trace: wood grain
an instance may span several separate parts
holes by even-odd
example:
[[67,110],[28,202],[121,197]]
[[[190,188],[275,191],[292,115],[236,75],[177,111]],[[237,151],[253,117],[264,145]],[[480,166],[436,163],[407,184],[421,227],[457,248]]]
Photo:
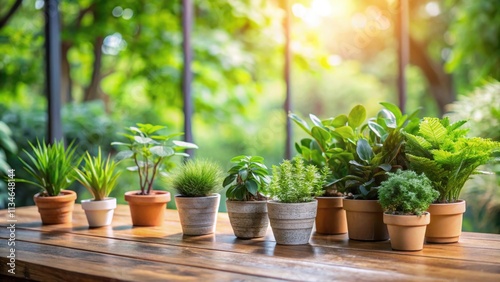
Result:
[[[340,280],[345,281],[408,281],[415,280],[500,281],[500,234],[463,233],[459,243],[449,244],[426,244],[423,251],[415,252],[401,252],[391,251],[390,242],[363,242],[348,240],[347,235],[324,235],[314,234],[308,245],[296,246],[277,246],[270,228],[264,238],[249,240],[240,240],[234,236],[226,214],[219,214],[216,234],[200,236],[183,236],[176,210],[167,210],[165,225],[158,227],[132,227],[128,206],[119,206],[116,211],[112,226],[89,229],[81,207],[76,204],[72,224],[42,226],[36,207],[24,207],[16,210],[17,221],[16,228],[17,276],[42,281],[63,281],[78,274],[82,281],[109,280],[128,280],[132,281],[163,280],[175,281],[180,280],[212,281],[257,280],[324,281]],[[0,275],[8,274],[6,264],[7,248],[3,246],[0,250]],[[1,227],[0,237],[4,242],[9,236],[6,227]],[[6,211],[0,211],[0,217],[6,218]]]

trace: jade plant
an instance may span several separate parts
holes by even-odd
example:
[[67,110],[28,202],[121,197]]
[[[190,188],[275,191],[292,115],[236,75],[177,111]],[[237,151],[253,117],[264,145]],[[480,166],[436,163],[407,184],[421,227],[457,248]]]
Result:
[[261,192],[270,184],[270,179],[268,169],[263,162],[264,162],[264,158],[257,156],[245,156],[241,155],[231,159],[231,161],[234,165],[229,169],[227,177],[223,181],[223,187],[227,188],[226,193],[227,199],[240,201],[263,200],[267,199]]
[[43,142],[38,141],[36,146],[30,142],[29,144],[32,150],[32,154],[25,150],[24,151],[28,158],[28,161],[19,158],[28,174],[33,177],[33,181],[25,179],[19,179],[19,181],[31,184],[42,189],[40,196],[58,196],[62,190],[66,189],[73,183],[75,175],[74,167],[79,165],[81,158],[77,158],[75,154],[76,147],[71,143],[66,149],[63,141],[56,141],[52,144],[47,145]]
[[171,180],[172,186],[181,196],[188,197],[204,197],[216,193],[222,189],[220,182],[222,173],[220,166],[218,164],[208,160],[199,159],[195,160],[189,160],[180,166],[174,174]]
[[463,120],[451,123],[447,117],[442,119],[426,117],[422,120],[417,134],[405,133],[407,141],[406,150],[406,154],[410,162],[410,168],[419,173],[425,173],[427,177],[431,180],[433,187],[441,194],[436,202],[443,203],[449,203],[458,201],[462,189],[465,183],[472,174],[483,173],[476,168],[486,163],[491,159],[493,152],[500,150],[500,143],[487,139],[476,137],[466,137],[468,129],[460,128],[467,122]]
[[395,173],[388,173],[388,179],[382,182],[379,189],[379,202],[386,213],[398,215],[420,215],[427,210],[430,204],[439,196],[439,192],[433,189],[431,181],[423,174],[417,174],[416,172],[409,170],[399,170]]
[[183,133],[175,133],[168,135],[161,134],[160,131],[166,128],[165,126],[138,123],[137,126],[126,128],[130,134],[123,134],[129,141],[129,143],[119,142],[112,142],[111,145],[123,146],[127,149],[118,153],[116,157],[117,161],[128,159],[133,161],[134,165],[127,168],[130,171],[134,171],[138,172],[141,195],[147,195],[151,194],[154,182],[159,173],[165,173],[174,167],[174,163],[172,159],[175,156],[182,156],[189,157],[189,155],[181,151],[188,149],[198,149],[197,145],[192,143],[175,140],[171,140],[172,138],[183,135]]
[[93,157],[87,151],[83,158],[84,164],[81,168],[75,168],[76,176],[76,180],[82,184],[92,195],[95,201],[101,201],[108,197],[117,184],[117,180],[121,172],[116,170],[118,163],[111,159],[110,155],[105,159],[102,157],[101,148],[99,147],[97,156]]
[[295,158],[293,161],[285,160],[278,166],[273,166],[272,171],[272,179],[269,188],[269,193],[272,198],[282,203],[297,203],[310,202],[314,200],[314,197],[322,195],[325,192],[321,189],[325,183],[328,172],[328,169],[319,170],[316,166],[310,164],[306,164],[302,158]]

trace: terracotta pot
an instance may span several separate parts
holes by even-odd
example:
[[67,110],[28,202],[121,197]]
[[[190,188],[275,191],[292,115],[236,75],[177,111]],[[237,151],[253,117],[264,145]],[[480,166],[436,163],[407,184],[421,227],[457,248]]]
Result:
[[420,216],[414,215],[403,215],[383,214],[383,218],[384,222],[387,226],[390,238],[392,249],[403,251],[418,251],[423,249],[423,246],[426,228],[430,221],[431,215],[427,212],[426,212]]
[[97,201],[92,199],[82,200],[81,202],[81,206],[85,213],[90,227],[99,227],[109,225],[111,224],[113,218],[114,210],[116,207],[116,198],[109,197],[111,198],[106,198],[102,200]]
[[201,197],[186,197],[179,195],[175,195],[175,200],[179,214],[182,228],[184,235],[198,235],[211,234],[215,232],[218,211],[220,200],[220,194],[212,194],[211,196]]
[[316,219],[315,221],[316,225],[316,232],[322,234],[330,235],[337,234],[342,234],[347,233],[347,226],[346,213],[343,207],[343,197],[317,197],[318,203]]
[[45,225],[67,223],[72,223],[72,214],[74,207],[74,203],[76,199],[77,195],[74,191],[66,190],[62,190],[59,196],[45,197],[40,197],[38,192],[34,197],[34,201],[38,208],[41,218],[43,224]]
[[431,222],[428,226],[426,231],[425,240],[430,243],[454,243],[458,241],[461,234],[463,214],[466,209],[466,203],[463,199],[458,202],[452,203],[441,203],[431,204],[428,210],[431,214]]
[[365,200],[343,199],[343,205],[346,212],[349,238],[354,240],[369,241],[379,241],[388,240],[389,238],[387,227],[383,221],[383,209],[377,200]]
[[125,193],[125,199],[129,204],[132,220],[134,226],[159,226],[163,224],[165,216],[166,203],[170,201],[171,199],[170,193],[165,191],[153,191],[148,195],[139,195],[140,191],[131,191]]
[[229,219],[234,232],[235,236],[239,238],[246,239],[264,237],[266,234],[269,223],[267,208],[267,201],[235,201],[227,200],[226,203]]
[[277,244],[286,245],[295,245],[308,244],[312,232],[317,210],[317,200],[313,200],[315,201],[303,203],[282,203],[275,201],[270,201],[267,203],[268,207],[268,213],[273,233]]

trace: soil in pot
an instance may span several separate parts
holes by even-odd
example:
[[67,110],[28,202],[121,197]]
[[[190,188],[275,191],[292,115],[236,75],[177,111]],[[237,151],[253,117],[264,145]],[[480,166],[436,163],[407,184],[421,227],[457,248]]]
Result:
[[81,205],[83,210],[84,210],[90,227],[99,227],[109,225],[111,224],[113,218],[114,210],[116,207],[116,198],[106,198],[102,200],[97,201],[90,199],[81,201]]
[[423,246],[426,228],[430,221],[430,214],[427,212],[420,216],[414,215],[402,215],[384,214],[383,217],[384,222],[387,226],[390,238],[392,249],[404,251],[418,251],[423,249]]
[[300,203],[281,203],[274,201],[268,201],[268,213],[273,233],[277,244],[286,245],[295,245],[308,244],[312,232],[317,210],[317,199],[312,202]]
[[153,191],[148,195],[139,195],[140,191],[131,191],[125,193],[125,199],[129,204],[132,220],[134,226],[159,226],[163,224],[165,217],[166,203],[170,201],[171,197],[169,192],[165,191]]
[[214,233],[216,228],[216,223],[220,199],[220,194],[215,194],[205,197],[184,197],[176,194],[175,199],[180,218],[182,229],[184,235],[190,235],[194,236]]
[[431,221],[427,228],[425,238],[426,242],[433,243],[453,243],[458,242],[461,234],[463,215],[466,209],[466,203],[463,199],[455,203],[443,203],[431,204],[428,210],[431,214]]
[[343,207],[343,197],[315,197],[318,201],[317,213],[315,223],[317,233],[329,235],[339,234],[343,234],[347,233],[347,226],[346,213]]
[[269,222],[267,207],[267,201],[235,201],[227,200],[226,203],[229,219],[234,232],[235,236],[242,239],[256,238],[265,236],[268,228]]
[[77,195],[74,191],[66,190],[62,190],[59,196],[45,197],[40,197],[40,193],[37,193],[34,197],[35,204],[37,205],[41,218],[43,224],[46,225],[54,224],[71,223],[72,221],[72,214],[74,207],[74,203],[76,199]]
[[381,241],[388,240],[389,236],[387,228],[383,221],[383,209],[377,200],[364,200],[344,199],[343,204],[346,211],[349,238],[354,240],[369,241]]

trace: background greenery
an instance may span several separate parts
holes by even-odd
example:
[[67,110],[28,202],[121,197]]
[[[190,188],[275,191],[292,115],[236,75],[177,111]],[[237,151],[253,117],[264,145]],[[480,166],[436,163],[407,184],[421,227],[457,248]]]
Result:
[[[95,153],[98,145],[103,146],[103,153],[115,153],[110,143],[124,127],[140,122],[166,125],[173,132],[182,131],[182,95],[180,89],[182,61],[181,1],[111,0],[60,0],[62,68],[63,131],[68,140],[76,139],[81,151],[88,150]],[[196,151],[196,157],[210,158],[229,169],[231,157],[242,154],[263,156],[268,166],[279,163],[284,155],[286,113],[281,109],[284,100],[283,61],[284,34],[283,30],[284,0],[195,0],[193,40],[194,58],[193,66],[194,138],[200,149]],[[398,1],[382,0],[331,1],[327,0],[292,0],[292,79],[293,111],[303,116],[313,113],[321,118],[335,116],[358,104],[364,104],[370,116],[377,112],[381,101],[396,102],[397,46],[395,38]],[[421,116],[441,116],[448,110],[445,106],[487,82],[500,79],[500,7],[497,0],[411,0],[410,5],[410,65],[407,73],[408,95],[408,113],[422,106]],[[19,150],[15,153],[5,150],[6,159],[20,178],[24,173],[17,158],[27,146],[27,142],[44,137],[46,130],[46,107],[44,79],[44,25],[43,0],[3,0],[0,9],[0,119],[9,126]],[[113,194],[122,202],[123,191],[135,189],[129,183],[136,183],[135,174],[125,172]],[[31,205],[35,188],[18,184],[17,205]],[[75,184],[80,200],[89,196],[83,188]],[[487,230],[474,225],[472,218],[466,229]],[[300,131],[295,128],[293,140],[301,139]],[[498,181],[491,189],[498,196]],[[167,185],[158,181],[158,189]]]

